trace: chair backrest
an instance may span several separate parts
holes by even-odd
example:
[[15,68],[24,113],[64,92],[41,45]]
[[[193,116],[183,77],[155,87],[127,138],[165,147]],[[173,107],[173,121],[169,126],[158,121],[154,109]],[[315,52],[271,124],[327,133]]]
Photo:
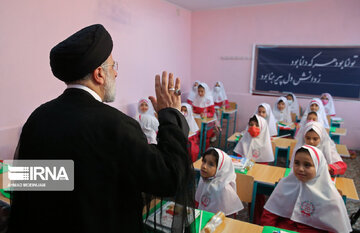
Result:
[[252,197],[254,181],[254,177],[252,176],[247,175],[238,173],[236,173],[236,185],[237,193],[241,201],[249,203],[253,202],[252,201]]
[[289,157],[289,161],[290,163],[294,150],[294,149],[296,145],[297,141],[296,142],[295,140],[291,142],[289,148],[290,146]]
[[229,102],[229,109],[237,109],[237,104],[234,102]]
[[296,123],[296,113],[291,113],[292,122]]

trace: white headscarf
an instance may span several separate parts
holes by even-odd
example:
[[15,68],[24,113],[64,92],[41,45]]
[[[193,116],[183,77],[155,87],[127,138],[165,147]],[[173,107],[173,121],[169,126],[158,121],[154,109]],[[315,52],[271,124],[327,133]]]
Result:
[[[158,130],[159,124],[158,120],[155,116],[155,112],[152,104],[150,100],[148,99],[141,99],[138,103],[138,107],[137,112],[138,112],[135,119],[139,122],[142,129],[148,140],[148,143],[156,144],[157,143],[156,138],[156,133]],[[144,113],[143,114],[140,110],[140,105],[145,102],[148,106],[148,110]]]
[[198,91],[197,86],[194,86],[196,82],[197,83],[200,84],[200,81],[198,80],[196,80],[193,85],[190,91],[187,99],[191,101],[192,102],[194,101],[196,94],[197,96]]
[[225,215],[229,215],[237,212],[243,209],[243,205],[236,192],[236,175],[235,170],[232,163],[232,159],[223,151],[219,149],[214,148],[219,156],[217,168],[215,176],[213,178],[204,180],[203,178],[200,178],[198,186],[196,192],[195,199],[199,204],[199,209],[204,210],[215,213],[219,211],[224,211]]
[[323,124],[325,128],[330,128],[326,115],[322,101],[318,98],[313,98],[309,103],[300,122],[300,125],[304,125],[307,120],[307,116],[309,112],[311,112],[310,106],[315,103],[316,104],[320,107],[319,108],[317,112],[318,122],[322,123]]
[[[282,96],[283,97],[279,97],[276,102],[273,109],[273,113],[277,121],[282,121],[287,123],[291,123],[292,121],[290,110],[288,106],[288,103],[286,98]],[[277,106],[277,105],[280,100],[284,101],[285,107],[283,111],[280,111]]]
[[[150,100],[143,98],[145,99],[140,99],[138,103],[137,114],[137,116],[141,114],[147,114],[153,116],[155,116],[155,111],[153,106]],[[140,111],[140,105],[145,102],[148,106],[148,110],[144,113]],[[135,118],[138,120],[138,117]]]
[[195,133],[199,130],[199,128],[195,120],[193,115],[192,106],[187,103],[182,103],[181,107],[182,106],[183,108],[183,106],[187,108],[187,115],[185,115],[185,119],[186,119],[190,129],[190,132]]
[[200,97],[197,91],[195,98],[193,102],[193,106],[199,107],[202,108],[208,107],[212,105],[214,105],[213,97],[211,91],[206,83],[202,82],[200,82],[198,87],[201,85],[203,88],[204,86],[205,94],[203,97]]
[[325,95],[328,99],[329,100],[327,104],[325,105],[324,106],[326,115],[335,115],[336,113],[333,99],[330,93],[323,93],[321,96],[321,97]]
[[323,125],[321,123],[312,121],[308,122],[303,128],[302,127],[296,137],[297,143],[294,150],[294,153],[291,160],[290,167],[294,166],[293,165],[295,151],[307,143],[305,143],[305,135],[308,131],[312,129],[318,134],[320,138],[320,142],[318,146],[315,146],[322,151],[325,157],[328,164],[332,164],[339,161],[343,161],[341,157],[337,151],[335,143],[332,141]]
[[265,108],[266,114],[267,115],[266,118],[265,118],[268,124],[270,136],[273,136],[278,134],[278,132],[276,124],[276,120],[271,109],[270,105],[266,103],[261,103],[257,108],[254,114],[258,114],[258,108],[261,106]]
[[156,118],[148,114],[143,114],[139,115],[139,123],[140,125],[142,130],[146,136],[149,144],[157,144],[157,139],[156,141],[157,134],[158,124],[159,126],[158,121],[156,125],[156,123],[153,118],[155,118],[157,120]]
[[278,184],[265,205],[264,208],[272,213],[282,217],[290,219],[296,222],[301,223],[316,228],[332,232],[343,233],[352,231],[346,208],[342,198],[336,188],[331,179],[328,171],[328,167],[322,152],[317,148],[306,145],[302,147],[308,150],[314,163],[316,171],[316,177],[306,182],[299,181],[292,170],[288,176],[280,180],[279,184]]
[[212,91],[213,98],[216,103],[222,102],[228,99],[226,94],[224,86],[222,82],[218,81],[217,84],[219,84],[219,87],[218,87],[215,85]]
[[265,119],[255,114],[259,124],[260,129],[260,133],[257,137],[253,138],[247,130],[248,128],[247,126],[246,132],[235,147],[234,151],[242,156],[247,158],[252,159],[256,162],[270,162],[274,161],[274,157],[270,137],[270,135],[267,123]]
[[291,95],[293,99],[293,101],[290,105],[289,103],[290,102],[288,102],[290,110],[291,113],[295,113],[298,116],[300,116],[300,111],[298,102],[296,97],[293,93],[289,92],[284,92],[288,95]]

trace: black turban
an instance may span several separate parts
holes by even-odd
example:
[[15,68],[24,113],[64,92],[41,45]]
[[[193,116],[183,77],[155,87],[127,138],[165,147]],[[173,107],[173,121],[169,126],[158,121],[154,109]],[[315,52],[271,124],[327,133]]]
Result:
[[113,46],[112,38],[105,28],[101,24],[96,24],[84,28],[69,37],[55,46],[50,53],[50,64],[53,74],[59,79],[65,82],[69,82],[78,80],[84,77],[98,67],[110,56]]

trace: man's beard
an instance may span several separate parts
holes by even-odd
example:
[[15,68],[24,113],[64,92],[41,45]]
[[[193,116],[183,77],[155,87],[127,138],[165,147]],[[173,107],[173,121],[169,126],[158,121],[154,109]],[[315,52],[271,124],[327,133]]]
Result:
[[105,74],[106,76],[104,88],[105,93],[104,94],[104,98],[103,102],[112,102],[115,100],[116,94],[116,84],[115,77],[113,78],[110,76],[108,71],[106,70],[105,69]]

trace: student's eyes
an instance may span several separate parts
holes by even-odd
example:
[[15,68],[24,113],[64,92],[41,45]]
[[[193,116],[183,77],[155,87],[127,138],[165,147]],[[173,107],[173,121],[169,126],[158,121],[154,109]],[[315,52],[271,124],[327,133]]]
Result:
[[299,165],[299,161],[295,160],[294,163],[295,165]]
[[305,163],[305,167],[307,168],[312,167],[312,164],[308,163]]
[[215,164],[211,162],[209,162],[209,166],[215,166]]

